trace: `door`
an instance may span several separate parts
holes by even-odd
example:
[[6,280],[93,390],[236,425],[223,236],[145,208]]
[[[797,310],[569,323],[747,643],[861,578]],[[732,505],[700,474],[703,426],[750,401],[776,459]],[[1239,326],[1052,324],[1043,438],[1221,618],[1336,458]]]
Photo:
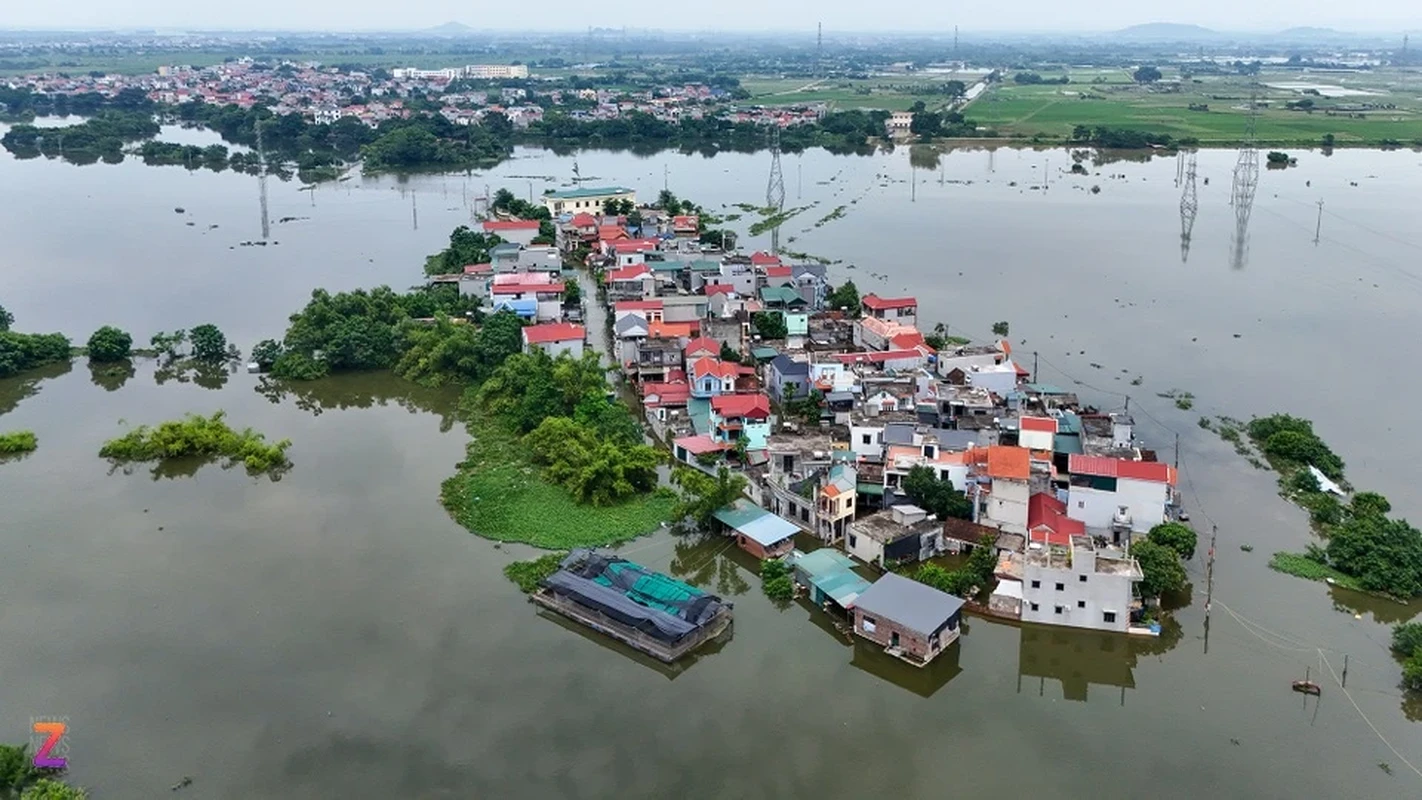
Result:
[[900,647],[900,638],[898,632],[891,632],[891,647],[896,648]]

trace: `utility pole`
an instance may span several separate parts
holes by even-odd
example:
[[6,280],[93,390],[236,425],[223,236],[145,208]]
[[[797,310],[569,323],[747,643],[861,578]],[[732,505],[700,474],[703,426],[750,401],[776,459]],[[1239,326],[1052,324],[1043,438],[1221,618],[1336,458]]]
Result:
[[1032,381],[1036,384],[1038,373],[1038,352],[1033,350],[1033,358]]
[[780,227],[783,221],[778,218],[784,208],[785,192],[781,162],[780,141],[780,128],[778,123],[773,123],[771,130],[770,148],[772,153],[772,159],[766,194],[767,208],[773,209],[776,217],[776,223],[771,230],[772,241],[771,243],[772,253],[779,254],[779,241]]
[[528,185],[528,191],[529,203],[532,204],[533,202],[533,182],[529,180]]
[[954,26],[954,40],[953,49],[955,61],[958,60],[959,54],[959,30],[957,25]]
[[816,52],[815,77],[819,78],[823,77],[824,68],[823,67],[823,33],[822,22],[817,22],[817,48]]
[[802,164],[801,160],[797,158],[797,200],[802,198]]
[[1218,526],[1212,524],[1212,529],[1207,562],[1207,596],[1205,610],[1205,651],[1208,652],[1208,635],[1212,606],[1213,572],[1216,548],[1216,542]]
[[412,219],[413,229],[417,231],[418,227],[417,196],[417,192],[411,190],[412,210]]
[[1341,683],[1342,688],[1346,688],[1346,683],[1348,672],[1348,665],[1349,657],[1346,653],[1342,672]]
[[664,191],[669,191],[669,166],[664,162]]
[[267,167],[262,133],[263,127],[263,120],[258,120],[255,125],[258,150],[259,168],[259,190],[262,236],[264,241],[270,238],[270,228],[268,208]]
[[1323,211],[1324,201],[1321,199],[1317,202],[1318,210],[1315,235],[1313,242],[1315,246],[1319,245],[1321,229],[1321,219]]
[[1174,464],[1174,468],[1178,471],[1179,467],[1180,445],[1180,436],[1178,432],[1175,435]]

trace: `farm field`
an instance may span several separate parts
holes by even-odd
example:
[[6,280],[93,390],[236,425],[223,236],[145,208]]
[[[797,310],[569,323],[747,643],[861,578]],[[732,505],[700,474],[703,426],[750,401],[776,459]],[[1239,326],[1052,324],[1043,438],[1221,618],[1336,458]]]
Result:
[[[940,106],[948,99],[939,88],[954,76],[946,75],[922,76],[887,76],[864,79],[835,78],[819,81],[803,78],[786,78],[755,76],[741,77],[741,84],[752,96],[750,102],[765,105],[785,105],[815,103],[829,103],[832,110],[866,109],[906,110],[920,100],[931,109]],[[968,75],[955,78],[971,85],[974,76]]]
[[[1252,79],[1239,76],[1201,76],[1171,92],[1168,82],[1151,87],[1135,85],[1124,70],[1071,70],[1072,83],[1064,85],[1020,85],[1007,81],[996,85],[964,111],[968,117],[1007,136],[1069,137],[1075,125],[1129,128],[1197,138],[1203,145],[1236,143],[1244,134]],[[1265,72],[1258,77],[1261,107],[1255,134],[1262,143],[1315,144],[1331,132],[1338,144],[1383,144],[1389,140],[1407,145],[1422,140],[1422,74],[1388,70],[1371,73],[1313,74],[1295,71]],[[1334,98],[1304,93],[1303,88],[1270,88],[1269,83],[1341,88],[1369,93]],[[1312,99],[1314,111],[1287,110],[1286,102]]]

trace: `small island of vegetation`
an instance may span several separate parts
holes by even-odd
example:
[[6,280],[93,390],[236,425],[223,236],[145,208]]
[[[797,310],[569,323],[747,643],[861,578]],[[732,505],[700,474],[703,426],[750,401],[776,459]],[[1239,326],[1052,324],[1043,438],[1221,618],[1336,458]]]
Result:
[[27,430],[0,433],[0,457],[28,453],[37,449],[37,436],[32,432]]
[[18,800],[85,800],[90,796],[86,790],[72,786],[62,780],[63,770],[41,768],[34,766],[33,757],[27,745],[12,745],[0,744],[0,798]]
[[183,419],[163,422],[155,428],[140,426],[104,444],[99,455],[119,464],[189,458],[214,460],[226,458],[225,468],[241,463],[253,475],[266,474],[275,480],[292,465],[285,453],[292,443],[286,439],[268,443],[264,435],[249,428],[238,431],[226,424],[224,411],[217,411],[209,416],[190,414]]

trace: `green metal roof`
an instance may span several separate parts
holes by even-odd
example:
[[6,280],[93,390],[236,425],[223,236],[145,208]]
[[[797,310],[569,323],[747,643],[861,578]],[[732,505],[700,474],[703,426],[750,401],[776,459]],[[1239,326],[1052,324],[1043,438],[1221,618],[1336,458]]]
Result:
[[871,586],[870,582],[848,569],[825,575],[810,576],[809,580],[813,585],[840,606],[845,606],[857,599],[859,595],[865,591]]
[[1020,386],[1023,391],[1041,394],[1052,395],[1064,395],[1069,393],[1067,391],[1054,385],[1042,383],[1027,383]]
[[690,263],[690,270],[700,272],[719,272],[721,268],[721,264],[717,261],[703,260],[697,260]]
[[793,566],[795,570],[805,573],[808,578],[812,579],[818,576],[827,576],[851,570],[855,562],[846,555],[832,548],[823,548],[801,556],[795,560]]
[[768,303],[779,303],[785,305],[797,304],[804,305],[806,301],[799,293],[789,286],[777,286],[773,287],[763,287],[760,291],[761,300]]
[[686,263],[679,261],[663,261],[661,262],[645,262],[654,272],[679,272],[686,268]]
[[738,500],[732,504],[722,508],[713,514],[714,518],[733,529],[738,529],[764,516],[770,515],[767,511],[755,506],[744,500]]
[[858,493],[874,496],[882,496],[884,493],[884,487],[880,484],[858,483],[856,487]]
[[1084,453],[1083,445],[1079,436],[1075,434],[1066,434],[1058,433],[1053,440],[1053,448],[1055,453],[1068,454],[1080,454]]
[[774,358],[780,354],[774,347],[766,346],[752,348],[751,355],[759,360],[769,360]]
[[545,194],[543,197],[557,199],[576,199],[623,194],[633,194],[634,190],[623,187],[614,186],[608,187],[579,188],[570,190],[556,191]]

